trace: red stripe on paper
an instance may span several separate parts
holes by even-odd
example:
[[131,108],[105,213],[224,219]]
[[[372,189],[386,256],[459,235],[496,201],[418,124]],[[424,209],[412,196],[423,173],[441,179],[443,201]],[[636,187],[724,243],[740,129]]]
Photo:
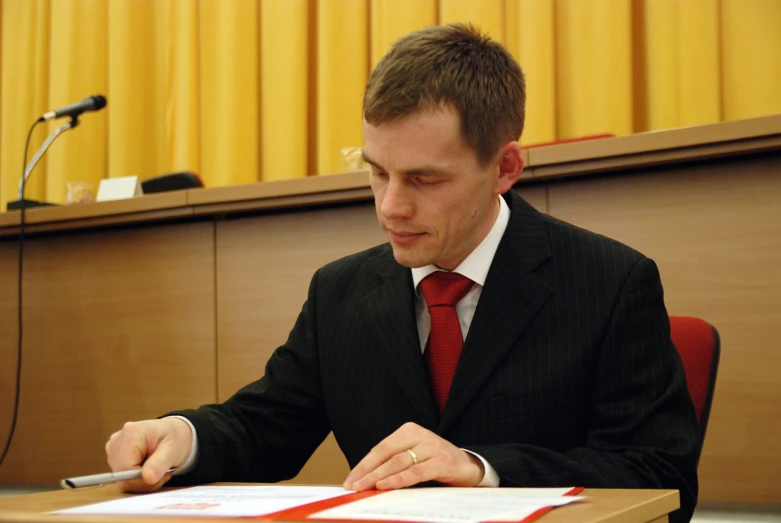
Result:
[[[385,493],[388,491],[371,490],[361,492],[348,494],[312,503],[257,517],[244,519],[269,521],[301,521],[309,519],[311,521],[321,521],[325,522],[330,520],[310,518],[315,513]],[[553,505],[539,509],[516,523],[530,523],[538,519],[553,509]],[[563,495],[568,496],[573,496],[581,493],[585,489],[582,487],[574,487]],[[385,520],[377,523],[393,523],[395,522]],[[410,523],[406,521],[396,523]],[[373,520],[365,520],[365,523]]]
[[310,518],[308,517],[315,513],[371,497],[382,493],[384,491],[372,490],[348,494],[327,499],[307,504],[277,512],[248,519],[272,521],[299,521]]

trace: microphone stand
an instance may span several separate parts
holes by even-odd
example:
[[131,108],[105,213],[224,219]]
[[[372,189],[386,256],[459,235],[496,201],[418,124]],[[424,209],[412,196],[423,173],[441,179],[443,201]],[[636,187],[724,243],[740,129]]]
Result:
[[80,123],[77,116],[73,116],[71,121],[63,125],[57,129],[49,136],[36,153],[26,167],[22,178],[19,183],[18,194],[18,200],[8,202],[7,206],[7,210],[19,210],[23,208],[49,206],[56,205],[51,203],[24,199],[24,191],[27,180],[31,172],[46,151],[58,136],[68,130],[76,127]]

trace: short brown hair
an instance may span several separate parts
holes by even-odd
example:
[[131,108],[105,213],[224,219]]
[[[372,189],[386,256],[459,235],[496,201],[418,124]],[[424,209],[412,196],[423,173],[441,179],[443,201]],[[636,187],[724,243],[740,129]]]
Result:
[[525,83],[523,73],[518,63],[504,47],[476,29],[470,24],[453,24],[426,28],[412,33],[396,41],[372,72],[366,87],[363,106],[363,115],[366,121],[373,125],[388,123],[420,110],[435,110],[445,104],[453,104],[460,114],[463,134],[467,143],[476,150],[479,159],[484,165],[489,163],[502,146],[509,141],[518,140],[522,133],[525,115]]

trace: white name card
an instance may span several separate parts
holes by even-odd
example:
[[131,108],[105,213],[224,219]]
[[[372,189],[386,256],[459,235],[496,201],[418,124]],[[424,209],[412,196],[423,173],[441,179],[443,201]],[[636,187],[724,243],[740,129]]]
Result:
[[126,199],[132,198],[143,195],[140,181],[138,176],[126,176],[128,177],[109,178],[101,180],[96,198],[96,202]]

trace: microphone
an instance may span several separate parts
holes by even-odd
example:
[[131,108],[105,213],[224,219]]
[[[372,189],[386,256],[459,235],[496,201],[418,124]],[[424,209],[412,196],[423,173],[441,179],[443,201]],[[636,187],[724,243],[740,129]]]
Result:
[[[62,133],[79,125],[78,116],[85,112],[102,110],[108,103],[103,95],[94,95],[80,102],[46,113],[34,122],[27,139],[28,144],[34,128],[38,123],[64,117],[71,117],[70,121],[57,129],[49,136],[36,153],[30,162],[26,164],[22,177],[19,183],[18,200],[7,202],[7,210],[23,210],[27,207],[47,206],[53,204],[31,200],[24,199],[24,191],[26,182],[33,169],[54,140]],[[27,149],[25,147],[25,162]]]
[[107,102],[105,97],[101,95],[95,95],[89,97],[82,101],[69,105],[65,107],[48,112],[39,118],[39,121],[47,121],[64,117],[70,117],[74,118],[85,112],[92,111],[97,111],[102,109],[106,106]]

